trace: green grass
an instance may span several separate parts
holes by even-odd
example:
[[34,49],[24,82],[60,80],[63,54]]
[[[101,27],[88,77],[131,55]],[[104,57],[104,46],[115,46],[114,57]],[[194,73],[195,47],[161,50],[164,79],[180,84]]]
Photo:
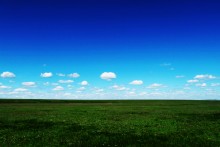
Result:
[[220,101],[61,101],[57,100],[52,101],[46,100],[0,100],[0,146],[60,146],[147,146],[220,146]]

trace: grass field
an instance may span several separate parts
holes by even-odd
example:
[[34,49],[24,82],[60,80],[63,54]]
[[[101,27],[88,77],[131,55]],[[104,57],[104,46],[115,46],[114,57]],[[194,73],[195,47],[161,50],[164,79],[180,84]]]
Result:
[[27,100],[0,100],[0,146],[48,146],[134,146],[220,146],[220,101],[71,101]]

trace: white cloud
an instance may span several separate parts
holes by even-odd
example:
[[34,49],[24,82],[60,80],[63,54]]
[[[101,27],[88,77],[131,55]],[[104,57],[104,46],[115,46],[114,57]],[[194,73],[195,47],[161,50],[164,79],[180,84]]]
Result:
[[71,96],[71,93],[64,93],[64,96]]
[[24,92],[28,91],[28,89],[22,88],[18,88],[13,91],[15,92]]
[[63,84],[72,83],[75,81],[71,80],[59,80],[58,82]]
[[127,90],[129,89],[123,86],[114,85],[113,87],[112,85],[112,88],[119,91]]
[[135,80],[131,82],[128,84],[137,85],[142,85],[143,83],[143,81],[141,80]]
[[65,77],[65,74],[61,73],[57,73],[56,75],[61,77]]
[[66,86],[70,89],[74,87],[72,85],[68,85]]
[[56,83],[53,83],[50,85],[54,86],[58,86],[60,84]]
[[133,95],[137,94],[133,91],[128,92],[129,95]]
[[15,78],[16,77],[14,73],[6,71],[7,72],[3,72],[1,75],[2,78]]
[[78,88],[78,91],[82,91],[86,89],[85,87],[82,87]]
[[68,76],[72,78],[77,78],[81,76],[77,73],[72,73],[68,75]]
[[57,86],[51,90],[58,91],[64,90],[65,89],[61,86]]
[[177,75],[176,78],[184,78],[186,76],[182,75]]
[[112,79],[115,79],[116,78],[116,74],[112,72],[105,72],[101,74],[100,77],[100,78],[104,80],[108,80],[108,81]]
[[161,66],[168,69],[172,71],[175,70],[174,66],[173,68],[171,63],[170,63],[163,63],[159,65]]
[[97,89],[96,91],[97,93],[102,92],[105,90],[103,89]]
[[196,80],[188,80],[187,83],[195,83],[199,82],[199,81],[195,79]]
[[207,75],[197,75],[193,78],[196,79],[215,79],[216,77],[215,76],[206,74]]
[[43,85],[48,86],[51,84],[49,82],[45,82],[44,84],[43,82]]
[[162,84],[154,83],[150,85],[149,84],[148,88],[152,88],[151,89],[164,87],[164,85]]
[[88,82],[86,81],[82,81],[81,84],[83,86],[87,86],[88,84]]
[[220,86],[220,83],[212,83],[211,86],[214,87]]
[[163,63],[161,64],[159,65],[161,66],[165,66],[163,67],[171,66],[171,63]]
[[147,92],[142,92],[138,95],[142,96],[147,95]]
[[36,83],[34,82],[23,82],[22,85],[27,86],[31,86],[29,87],[33,86],[36,86]]
[[115,89],[119,87],[118,85],[114,85],[114,86],[111,87]]
[[201,83],[203,84],[196,84],[196,86],[201,87],[206,87],[208,85],[205,83]]
[[50,72],[44,72],[46,73],[41,73],[41,75],[40,76],[44,78],[48,78],[53,76],[54,75]]
[[0,89],[8,89],[12,87],[1,85],[0,84]]
[[192,88],[188,87],[185,87],[182,89],[186,90],[190,90]]

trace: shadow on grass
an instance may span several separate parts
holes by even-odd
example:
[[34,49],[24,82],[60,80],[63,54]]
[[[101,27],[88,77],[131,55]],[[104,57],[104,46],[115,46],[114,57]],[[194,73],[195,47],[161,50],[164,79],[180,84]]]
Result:
[[[83,125],[76,123],[64,123],[56,122],[39,121],[35,119],[28,120],[24,120],[8,122],[6,121],[0,121],[0,129],[11,129],[16,133],[20,131],[32,131],[36,137],[37,133],[35,130],[39,130],[43,132],[44,136],[40,136],[38,142],[33,136],[29,136],[25,141],[23,138],[18,138],[20,145],[36,145],[43,146],[47,145],[56,146],[75,146],[73,147],[82,146],[184,146],[217,146],[219,142],[214,142],[214,141],[196,137],[192,136],[185,137],[191,134],[182,134],[185,132],[178,132],[166,134],[163,134],[159,132],[146,131],[141,133],[142,134],[137,134],[129,129],[125,132],[115,132],[112,130],[102,129],[98,126]],[[9,136],[7,144],[10,145],[10,138]],[[50,131],[54,133],[49,134]],[[50,130],[44,130],[48,128]]]
[[39,121],[36,119],[31,119],[27,120],[23,120],[9,121],[0,121],[0,128],[3,129],[9,129],[17,131],[34,130],[40,130],[49,129],[55,125],[53,122],[45,121]]
[[59,145],[64,146],[62,145],[69,146],[184,146],[216,146],[220,142],[216,142],[211,140],[202,139],[194,136],[189,136],[187,137],[182,134],[182,132],[179,132],[167,134],[162,134],[158,132],[156,133],[151,131],[147,132],[143,132],[142,134],[137,134],[134,132],[128,130],[128,132],[119,132],[117,133],[105,130],[100,130],[97,128],[93,126],[82,126],[78,124],[72,124],[66,129],[61,132],[59,140]]
[[219,121],[220,119],[220,112],[214,112],[216,113],[204,114],[197,113],[193,114],[180,114],[178,115],[182,117],[178,117],[185,120],[198,121]]

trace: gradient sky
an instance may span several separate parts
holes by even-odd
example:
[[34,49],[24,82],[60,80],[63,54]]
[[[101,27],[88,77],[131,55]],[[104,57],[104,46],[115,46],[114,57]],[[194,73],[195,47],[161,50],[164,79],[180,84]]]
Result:
[[80,0],[76,1],[58,0],[51,1],[43,0],[34,1],[24,0],[19,1],[13,0],[0,1],[0,98],[38,98],[73,99],[220,99],[220,6],[220,2],[216,0],[183,0],[167,1],[163,0],[159,1],[148,0]]

